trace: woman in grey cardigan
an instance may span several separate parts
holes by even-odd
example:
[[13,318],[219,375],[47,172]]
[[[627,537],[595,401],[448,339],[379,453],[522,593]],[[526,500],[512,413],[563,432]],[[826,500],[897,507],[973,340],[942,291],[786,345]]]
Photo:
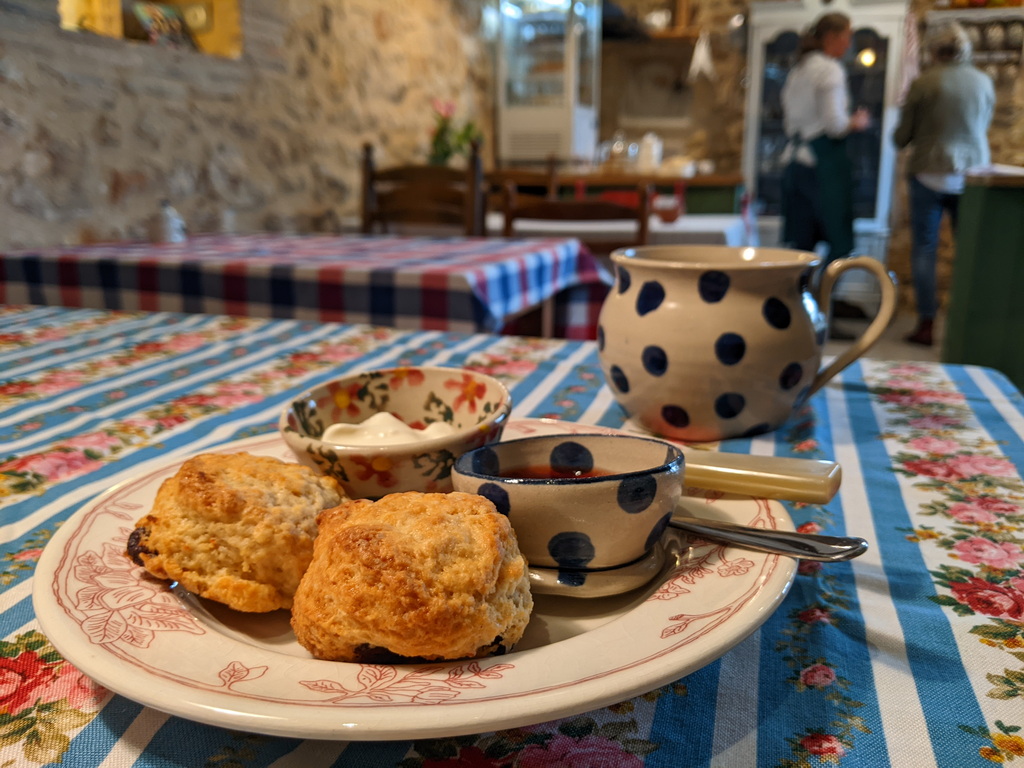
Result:
[[925,41],[934,62],[910,87],[893,139],[899,149],[912,145],[908,166],[908,179],[912,240],[911,269],[918,315],[918,326],[906,341],[932,346],[934,320],[937,308],[935,271],[939,229],[943,212],[948,212],[955,233],[959,198],[964,188],[964,173],[972,167],[987,165],[990,159],[987,134],[995,102],[994,86],[990,78],[970,64],[972,46],[963,28],[955,22],[937,27]]

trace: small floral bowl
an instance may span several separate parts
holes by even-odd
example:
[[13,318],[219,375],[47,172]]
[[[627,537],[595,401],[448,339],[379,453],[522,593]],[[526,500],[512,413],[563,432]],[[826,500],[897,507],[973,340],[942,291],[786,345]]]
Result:
[[560,584],[583,584],[588,572],[629,567],[651,553],[665,529],[683,490],[684,456],[677,447],[660,440],[624,435],[579,434],[531,437],[482,447],[457,458],[453,471],[455,489],[488,497],[510,520],[522,552],[532,568],[558,569]]
[[[492,377],[466,369],[437,367],[402,367],[358,373],[326,383],[299,396],[282,411],[279,420],[279,431],[300,462],[339,480],[352,498],[378,498],[390,493],[408,491],[447,492],[452,490],[451,468],[456,458],[465,452],[499,440],[511,410],[511,395],[503,384]],[[436,422],[445,422],[456,428],[453,434],[393,445],[358,446],[323,442],[322,434],[333,423],[357,424],[380,412],[388,412],[416,430]]]

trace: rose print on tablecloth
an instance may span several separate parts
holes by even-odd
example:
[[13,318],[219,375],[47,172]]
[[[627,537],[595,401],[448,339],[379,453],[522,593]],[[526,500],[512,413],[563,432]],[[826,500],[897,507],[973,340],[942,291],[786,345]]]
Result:
[[[1024,486],[1018,470],[982,428],[964,397],[942,375],[911,364],[883,365],[870,380],[875,396],[883,403],[889,428],[883,427],[883,438],[899,441],[903,449],[892,455],[893,471],[906,478],[925,500],[912,512],[918,521],[908,535],[909,540],[944,551],[949,560],[932,571],[937,593],[930,598],[959,617],[975,619],[976,623],[970,630],[983,645],[1006,652],[1011,667],[990,669],[984,676],[992,686],[987,695],[992,698],[1024,700]],[[962,724],[960,729],[989,743],[979,748],[979,756],[993,763],[1003,763],[1024,755],[1021,725],[997,721],[992,725]]]
[[[645,723],[631,710],[620,713],[620,707],[614,706],[583,716],[568,718],[537,726],[499,731],[494,733],[419,741],[414,743],[412,754],[398,764],[399,768],[547,768],[551,766],[585,766],[589,768],[641,768],[644,764],[644,757],[657,751],[659,746],[656,742],[640,737]],[[668,687],[644,696],[643,704],[653,707]]]
[[60,762],[69,745],[72,734],[91,722],[108,696],[106,689],[90,680],[60,656],[41,633],[35,630],[19,635],[12,641],[0,641],[0,748],[21,744],[21,755],[28,761],[38,764]]
[[21,548],[13,552],[5,553],[0,563],[0,586],[6,587],[31,574],[42,553],[44,545],[49,541],[53,533],[53,529],[46,528],[40,530],[25,539]]
[[[345,341],[326,340],[301,351],[270,360],[266,365],[241,371],[234,375],[213,381],[199,389],[103,424],[93,432],[39,447],[23,455],[6,456],[0,452],[0,502],[15,495],[41,493],[51,486],[92,472],[132,451],[152,445],[177,426],[220,415],[263,400],[299,379],[333,367],[344,360],[357,356],[399,332],[395,330],[357,327],[352,330]],[[201,333],[186,330],[176,335],[171,328],[168,338],[158,343],[141,344],[129,351],[98,362],[87,363],[74,377],[67,371],[45,371],[26,383],[28,389],[51,386],[51,377],[61,377],[57,392],[94,382],[114,380],[119,376],[179,354],[182,350],[214,345],[237,330],[237,324],[251,321],[224,318]],[[108,392],[108,399],[123,398],[124,393]],[[0,392],[0,405],[6,396]]]

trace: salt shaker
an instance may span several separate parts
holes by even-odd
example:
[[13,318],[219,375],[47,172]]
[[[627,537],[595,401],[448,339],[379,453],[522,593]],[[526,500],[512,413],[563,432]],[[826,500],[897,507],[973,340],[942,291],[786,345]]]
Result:
[[638,165],[641,171],[651,171],[660,167],[662,161],[663,145],[662,141],[658,135],[652,132],[646,132],[642,138],[640,143],[638,157]]
[[161,201],[161,216],[160,221],[161,225],[160,238],[162,242],[169,243],[181,243],[186,241],[186,226],[184,220],[167,199]]

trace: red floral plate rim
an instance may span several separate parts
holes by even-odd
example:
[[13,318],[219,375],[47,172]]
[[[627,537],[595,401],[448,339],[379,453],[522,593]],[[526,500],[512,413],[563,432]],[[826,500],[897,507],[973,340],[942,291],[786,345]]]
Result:
[[[63,525],[41,555],[34,581],[33,602],[42,630],[58,650],[81,671],[120,695],[165,712],[216,726],[295,738],[381,740],[444,737],[522,726],[589,711],[645,693],[707,665],[749,635],[775,610],[790,588],[796,569],[795,560],[699,542],[682,548],[681,558],[646,588],[625,595],[581,601],[538,594],[533,623],[517,649],[506,656],[471,661],[397,666],[347,664],[314,660],[293,640],[285,612],[256,616],[240,614],[174,590],[147,575],[123,556],[126,538],[151,503],[161,482],[175,472],[185,458],[175,458],[119,483],[84,506]],[[694,512],[746,524],[791,528],[789,517],[779,502],[696,491],[685,499]],[[504,439],[536,434],[615,430],[539,419],[510,420]],[[228,443],[204,452],[244,451],[294,460],[284,441],[275,433]]]

